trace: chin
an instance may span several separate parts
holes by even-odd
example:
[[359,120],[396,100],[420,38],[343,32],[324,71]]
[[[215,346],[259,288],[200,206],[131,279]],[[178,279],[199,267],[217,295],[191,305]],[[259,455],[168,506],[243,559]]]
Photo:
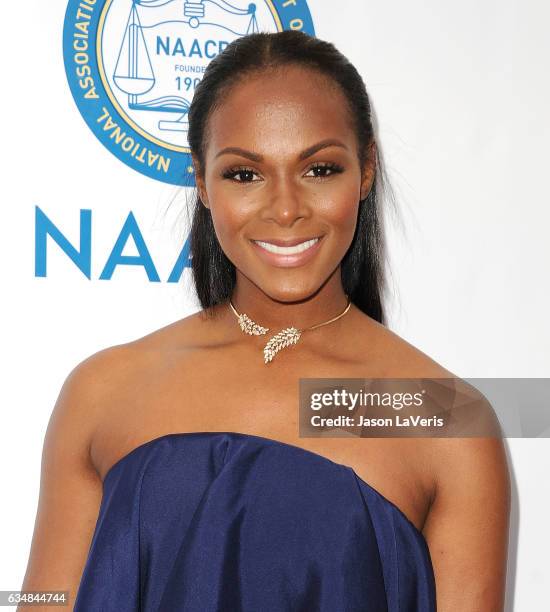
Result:
[[265,287],[263,289],[264,293],[272,299],[280,302],[289,303],[299,302],[306,300],[314,295],[318,289],[317,287],[299,288],[287,288]]

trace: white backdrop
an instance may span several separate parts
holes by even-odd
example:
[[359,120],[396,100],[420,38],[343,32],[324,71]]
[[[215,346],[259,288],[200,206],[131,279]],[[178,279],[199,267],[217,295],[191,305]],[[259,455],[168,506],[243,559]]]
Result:
[[[550,311],[548,226],[550,219],[547,179],[550,98],[548,29],[550,6],[541,0],[391,2],[308,0],[316,34],[335,43],[357,66],[366,81],[379,126],[379,140],[398,201],[403,224],[388,225],[395,297],[391,306],[390,328],[461,377],[550,377],[550,329],[546,315]],[[27,562],[37,502],[41,451],[47,421],[64,378],[79,361],[101,348],[133,339],[198,310],[187,268],[178,284],[166,282],[187,234],[183,212],[188,191],[144,176],[121,162],[96,139],[78,111],[67,83],[61,47],[66,2],[10,2],[0,23],[2,154],[0,249],[4,282],[1,319],[3,347],[2,383],[4,441],[0,448],[0,477],[4,493],[0,529],[0,590],[19,590]],[[550,440],[507,440],[513,472],[514,490],[507,610],[530,611],[548,609],[550,533],[542,516],[550,501]],[[81,210],[91,213],[91,278],[87,278],[55,243],[49,241],[46,277],[35,277],[35,213],[37,206],[78,248]],[[98,279],[130,211],[135,216],[161,280],[150,283],[142,266],[118,266],[110,280]],[[138,254],[130,239],[123,254]]]

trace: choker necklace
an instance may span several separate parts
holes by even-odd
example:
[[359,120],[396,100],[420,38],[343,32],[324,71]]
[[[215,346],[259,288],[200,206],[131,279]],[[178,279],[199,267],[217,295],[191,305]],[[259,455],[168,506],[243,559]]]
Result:
[[[298,341],[302,333],[326,325],[335,321],[346,314],[351,306],[351,299],[346,295],[348,299],[348,303],[344,311],[335,317],[327,321],[301,330],[294,327],[289,327],[284,329],[279,332],[268,341],[263,350],[264,354],[264,364],[269,363],[280,350],[290,345],[295,345]],[[263,335],[270,329],[259,325],[249,318],[246,314],[237,312],[230,298],[229,306],[238,319],[241,330],[248,335]]]

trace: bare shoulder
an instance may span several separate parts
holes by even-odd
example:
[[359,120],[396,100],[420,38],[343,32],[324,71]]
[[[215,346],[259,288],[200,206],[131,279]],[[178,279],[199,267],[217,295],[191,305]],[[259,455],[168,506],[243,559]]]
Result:
[[56,428],[58,424],[65,429],[74,430],[74,433],[80,432],[77,437],[81,439],[85,431],[87,436],[93,431],[111,393],[113,381],[119,379],[123,372],[128,369],[131,362],[128,357],[132,349],[127,345],[117,345],[102,349],[88,356],[74,366],[64,380],[56,403],[50,419],[49,429]]
[[448,380],[448,400],[455,393],[469,394],[470,400],[457,409],[453,408],[459,438],[455,430],[453,437],[434,437],[403,440],[405,452],[410,453],[411,464],[422,466],[420,480],[429,494],[430,502],[423,529],[432,556],[437,586],[437,608],[468,610],[502,610],[504,598],[511,491],[509,467],[502,437],[494,410],[485,397],[458,376],[444,367],[422,351],[375,321],[372,325],[375,351],[382,357],[387,354],[384,371],[387,377],[402,377],[443,378]]
[[355,341],[364,359],[379,364],[381,376],[399,378],[412,377],[452,378],[456,376],[426,353],[384,325],[361,313],[358,324],[362,327],[363,333],[359,335],[363,340],[357,341],[357,334],[355,334]]
[[376,331],[375,349],[386,356],[384,362],[384,375],[388,377],[403,378],[446,379],[450,392],[449,397],[459,394],[468,399],[464,406],[455,407],[453,403],[438,405],[442,409],[453,408],[453,415],[457,423],[452,436],[430,438],[430,443],[424,445],[431,457],[434,468],[434,477],[441,483],[447,476],[452,483],[454,470],[467,470],[469,466],[486,464],[487,470],[500,469],[503,477],[502,469],[505,465],[503,445],[498,422],[494,409],[484,395],[459,376],[446,368],[424,352],[384,326],[373,321]]
[[91,445],[96,428],[111,400],[113,385],[123,379],[128,368],[128,347],[118,346],[101,350],[80,361],[66,376],[50,416],[44,438],[41,461],[39,498],[28,562],[23,585],[23,590],[69,590],[71,602],[77,591],[97,517],[102,495],[102,484],[91,458]]
[[205,310],[201,310],[152,331],[125,344],[127,350],[140,354],[157,354],[161,352],[170,353],[174,351],[182,351],[209,346],[215,346],[219,341],[219,333],[217,333],[216,318],[207,315]]
[[[94,433],[105,418],[110,418],[117,409],[119,401],[139,392],[139,384],[145,385],[158,368],[161,356],[166,355],[169,346],[181,348],[187,346],[183,339],[186,333],[192,342],[192,333],[185,331],[192,329],[187,320],[183,319],[132,341],[103,348],[88,356],[75,365],[65,378],[50,418],[45,443],[46,447],[61,435],[65,438],[70,438],[75,449],[77,444],[81,444],[82,450],[78,452],[85,458],[85,451],[90,448]],[[139,378],[146,373],[146,378]]]
[[455,410],[457,404],[441,405],[443,409],[453,407],[457,428],[451,437],[430,437],[404,440],[403,451],[409,455],[410,465],[422,467],[417,481],[422,483],[430,501],[422,531],[428,544],[433,563],[437,587],[437,607],[452,610],[502,610],[504,599],[511,491],[509,468],[505,449],[494,410],[485,397],[463,380],[421,350],[378,323],[369,321],[370,350],[384,363],[382,376],[400,378],[418,377],[448,380],[446,402],[457,393],[468,393],[471,400]]
[[210,328],[200,311],[147,333],[130,341],[105,348],[90,356],[79,365],[79,369],[87,372],[93,377],[97,384],[104,387],[110,394],[118,388],[124,392],[124,382],[136,384],[136,376],[146,371],[149,375],[154,374],[154,368],[164,364],[161,360],[169,359],[172,353],[181,353],[191,350],[199,344],[208,342],[208,332]]
[[94,410],[94,424],[90,442],[90,458],[98,474],[104,474],[109,466],[128,449],[133,448],[146,439],[152,438],[166,430],[174,430],[181,427],[178,399],[185,395],[193,381],[193,369],[190,365],[196,354],[196,349],[209,345],[214,346],[218,341],[202,312],[203,310],[149,332],[128,342],[103,349],[92,356],[81,365],[88,373],[85,377],[93,381],[95,401],[98,410]]
[[62,384],[58,397],[50,416],[44,442],[44,452],[46,457],[54,457],[61,452],[70,452],[83,468],[92,471],[93,465],[90,452],[93,436],[99,424],[112,405],[114,397],[121,384],[131,384],[132,376],[136,366],[136,356],[141,354],[130,343],[103,348],[83,359],[70,370]]

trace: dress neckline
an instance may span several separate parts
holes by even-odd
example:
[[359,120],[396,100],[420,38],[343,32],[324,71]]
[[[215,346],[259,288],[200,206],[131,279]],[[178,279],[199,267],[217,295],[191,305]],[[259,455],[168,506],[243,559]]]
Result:
[[172,432],[158,436],[142,443],[132,449],[112,464],[105,474],[102,483],[104,487],[108,479],[118,468],[129,460],[129,458],[146,447],[157,443],[165,439],[172,438],[183,438],[190,437],[227,435],[236,437],[257,439],[256,440],[301,451],[336,466],[349,470],[359,482],[370,490],[384,502],[393,508],[412,528],[419,537],[426,543],[424,535],[409,518],[400,507],[386,497],[379,491],[359,476],[351,466],[336,462],[323,455],[296,445],[264,436],[233,431],[194,431],[192,432]]

